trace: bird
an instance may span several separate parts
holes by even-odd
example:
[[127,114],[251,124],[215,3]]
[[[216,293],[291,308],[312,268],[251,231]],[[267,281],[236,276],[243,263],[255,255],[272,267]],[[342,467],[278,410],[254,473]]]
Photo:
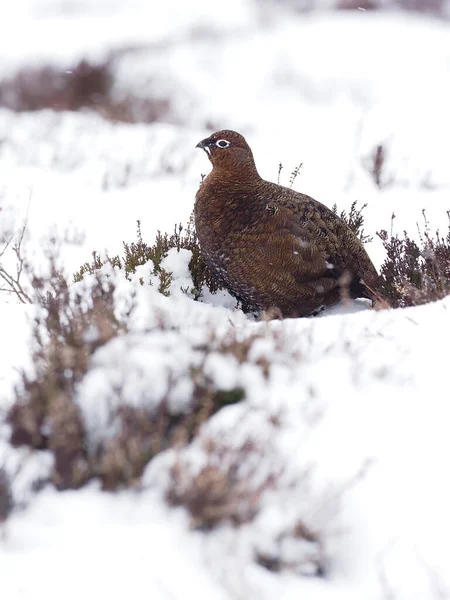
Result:
[[208,268],[222,286],[226,288],[239,302],[244,312],[272,318],[290,318],[314,316],[325,308],[336,305],[344,296],[368,298],[375,304],[379,276],[362,243],[345,221],[323,204],[300,192],[265,180],[258,173],[252,151],[244,137],[234,130],[220,130],[199,142],[196,147],[205,151],[212,165],[212,170],[202,181],[196,194],[194,209],[194,222],[201,253]]

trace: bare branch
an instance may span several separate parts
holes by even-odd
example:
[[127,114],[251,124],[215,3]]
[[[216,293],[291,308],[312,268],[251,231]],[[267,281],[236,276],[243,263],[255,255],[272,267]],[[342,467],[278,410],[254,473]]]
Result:
[[[0,291],[10,293],[16,296],[21,304],[32,303],[30,295],[26,292],[21,282],[21,278],[26,265],[22,247],[28,222],[28,217],[31,195],[29,199],[24,223],[18,233],[18,238],[12,247],[12,251],[16,258],[16,275],[14,276],[6,270],[4,266],[0,263],[0,278],[6,285],[0,286]],[[17,233],[13,233],[6,242],[0,253],[0,258],[4,256],[6,251],[10,246]]]

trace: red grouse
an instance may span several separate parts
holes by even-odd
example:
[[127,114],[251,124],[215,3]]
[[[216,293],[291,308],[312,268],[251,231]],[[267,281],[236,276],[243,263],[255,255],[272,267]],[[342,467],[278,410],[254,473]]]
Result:
[[348,295],[353,298],[362,297],[375,300],[378,275],[360,240],[345,222],[325,206],[308,196],[285,187],[263,180],[258,174],[251,149],[242,135],[232,130],[222,130],[201,141],[197,146],[206,152],[213,166],[211,173],[203,180],[197,193],[194,212],[197,235],[206,264],[219,281],[241,302],[244,311],[260,313],[271,310],[284,317],[296,317],[314,314],[323,307],[337,304],[342,296],[342,281],[346,282]]

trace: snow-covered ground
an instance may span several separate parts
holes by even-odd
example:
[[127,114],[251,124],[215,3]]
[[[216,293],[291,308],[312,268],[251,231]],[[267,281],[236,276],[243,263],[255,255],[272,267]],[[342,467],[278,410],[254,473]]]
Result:
[[[319,318],[257,324],[238,311],[226,295],[195,303],[179,290],[189,284],[186,253],[170,254],[165,263],[174,276],[170,298],[118,278],[118,297],[126,301],[135,289],[137,306],[131,332],[96,352],[91,373],[80,387],[77,400],[87,420],[91,438],[107,434],[105,416],[119,379],[127,403],[157,402],[168,389],[171,374],[178,379],[170,401],[181,406],[189,394],[189,368],[199,360],[194,348],[214,331],[216,336],[262,334],[247,365],[210,353],[203,368],[221,389],[244,388],[246,399],[215,414],[194,443],[178,455],[167,451],[152,461],[144,474],[143,491],[106,494],[95,483],[79,491],[57,492],[50,487],[30,497],[29,484],[49,467],[48,457],[14,452],[1,439],[0,460],[12,471],[19,459],[24,465],[14,486],[29,507],[10,516],[0,543],[0,596],[6,599],[78,597],[238,600],[242,599],[423,600],[448,597],[450,593],[449,517],[448,356],[446,345],[450,335],[449,299],[417,308],[374,312],[359,302],[332,309]],[[446,232],[450,195],[450,24],[422,17],[362,12],[295,14],[247,0],[224,2],[169,0],[158,10],[153,2],[23,1],[0,7],[0,73],[6,76],[27,65],[54,64],[68,68],[83,57],[97,59],[125,46],[138,49],[117,61],[114,94],[156,95],[170,100],[169,122],[144,125],[112,123],[90,113],[14,113],[0,108],[0,234],[17,231],[27,218],[26,253],[39,269],[52,234],[61,237],[60,261],[69,277],[95,250],[116,253],[135,236],[136,220],[140,218],[144,240],[188,220],[201,173],[209,169],[205,156],[193,147],[213,129],[230,128],[243,132],[252,146],[261,176],[276,181],[279,162],[283,162],[282,181],[287,184],[292,167],[304,163],[294,187],[329,205],[347,209],[354,200],[367,204],[365,232],[390,229],[392,212],[394,230],[415,236],[425,208],[431,227]],[[185,461],[194,471],[205,459],[202,443],[211,438],[236,451],[249,436],[256,442],[261,470],[283,469],[280,485],[263,495],[259,514],[250,524],[235,528],[226,524],[208,534],[191,531],[186,511],[168,507],[163,498],[169,469],[175,460]],[[32,309],[3,294],[0,300],[0,398],[5,407],[10,403],[20,367],[29,365],[29,334]],[[386,151],[383,186],[378,189],[366,167],[373,151],[381,143]],[[284,536],[300,520],[319,535],[323,548]],[[255,563],[255,553],[281,556],[287,568],[274,574]],[[376,239],[366,247],[378,267],[384,259],[382,244]],[[319,552],[325,561],[323,577],[306,576]],[[170,334],[152,330],[152,323],[162,315],[174,327]],[[272,365],[267,378],[258,360],[263,355]],[[13,257],[6,252],[1,262],[14,267]]]

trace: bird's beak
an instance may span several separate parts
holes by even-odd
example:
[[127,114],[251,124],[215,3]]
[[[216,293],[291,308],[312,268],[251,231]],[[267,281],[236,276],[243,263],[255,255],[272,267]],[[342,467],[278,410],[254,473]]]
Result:
[[209,158],[211,155],[210,145],[211,143],[211,138],[206,138],[198,143],[195,148],[199,148],[204,150],[208,156]]

